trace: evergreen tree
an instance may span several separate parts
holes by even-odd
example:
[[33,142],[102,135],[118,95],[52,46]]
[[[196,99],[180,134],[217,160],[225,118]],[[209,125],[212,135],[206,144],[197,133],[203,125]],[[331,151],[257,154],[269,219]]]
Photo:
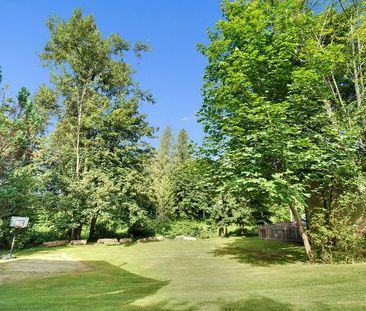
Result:
[[207,178],[207,173],[204,168],[203,160],[192,158],[176,166],[174,173],[174,216],[177,218],[202,220],[207,218],[209,216],[212,199],[213,189],[210,185]]
[[168,125],[164,130],[161,136],[158,149],[151,166],[151,178],[152,176],[151,188],[152,196],[155,202],[157,217],[162,220],[170,217],[174,208],[174,186],[173,182],[174,166],[173,158],[174,156],[174,143],[173,134],[171,129]]
[[175,148],[175,156],[177,163],[179,163],[183,164],[191,158],[192,150],[188,133],[185,129],[181,129],[178,135],[177,142]]
[[208,196],[209,190],[207,189],[207,185],[201,165],[204,166],[199,159],[193,156],[193,150],[188,133],[184,128],[179,132],[175,148],[173,184],[174,188],[174,218],[199,219],[204,219],[207,215],[210,200]]

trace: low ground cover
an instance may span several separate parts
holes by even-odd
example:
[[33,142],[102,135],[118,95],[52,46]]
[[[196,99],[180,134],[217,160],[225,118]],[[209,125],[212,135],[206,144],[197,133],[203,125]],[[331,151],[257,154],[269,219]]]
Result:
[[366,306],[366,263],[347,265],[309,265],[305,260],[302,247],[282,242],[266,241],[246,237],[232,238],[223,239],[219,238],[206,240],[190,241],[168,241],[112,246],[95,245],[42,249],[20,253],[17,261],[0,262],[0,275],[8,275],[0,281],[0,310],[176,310],[364,310]]

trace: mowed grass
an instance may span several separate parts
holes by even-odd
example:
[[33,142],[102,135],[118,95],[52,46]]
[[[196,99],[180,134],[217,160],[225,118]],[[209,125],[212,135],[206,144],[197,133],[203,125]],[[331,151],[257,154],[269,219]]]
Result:
[[[244,237],[237,238],[184,241],[171,240],[151,243],[138,243],[127,246],[110,246],[96,245],[50,249],[42,249],[20,253],[18,263],[37,257],[40,265],[49,263],[47,256],[60,254],[80,260],[91,269],[84,271],[75,271],[61,275],[51,275],[44,277],[36,274],[19,281],[8,281],[0,286],[0,310],[153,310],[337,310],[366,310],[366,263],[347,265],[309,265],[305,260],[302,247],[286,243]],[[0,262],[0,272],[5,271],[11,262]]]

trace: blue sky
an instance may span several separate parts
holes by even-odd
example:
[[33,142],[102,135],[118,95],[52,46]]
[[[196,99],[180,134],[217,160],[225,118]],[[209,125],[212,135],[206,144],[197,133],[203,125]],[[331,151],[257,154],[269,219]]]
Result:
[[[145,56],[135,68],[137,72],[135,77],[142,87],[151,90],[156,100],[156,104],[152,106],[145,105],[142,109],[146,113],[151,124],[163,128],[170,124],[176,133],[182,128],[186,129],[194,141],[200,143],[203,136],[201,125],[197,123],[194,114],[199,108],[202,100],[200,92],[206,59],[196,51],[196,43],[208,43],[206,31],[208,27],[212,28],[221,16],[220,0],[110,0],[88,1],[40,0],[35,1],[25,0],[0,0],[0,66],[2,67],[4,82],[10,85],[13,95],[23,84],[33,92],[43,83],[48,83],[48,71],[43,68],[38,56],[50,36],[44,24],[48,16],[57,15],[67,20],[74,8],[80,7],[85,14],[93,14],[100,29],[104,35],[118,31],[122,37],[132,42],[139,40],[149,42],[153,51]],[[157,141],[152,142],[156,147]]]

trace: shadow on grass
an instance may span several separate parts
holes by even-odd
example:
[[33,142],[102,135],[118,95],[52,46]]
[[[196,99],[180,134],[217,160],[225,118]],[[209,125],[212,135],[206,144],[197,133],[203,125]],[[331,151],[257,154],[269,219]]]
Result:
[[290,304],[277,301],[267,297],[261,297],[256,296],[241,300],[228,303],[224,301],[219,301],[215,303],[220,308],[217,310],[224,311],[296,311],[307,311],[311,310],[328,311],[361,310],[365,310],[358,307],[350,308],[340,305],[341,306],[334,305],[336,304],[331,305],[323,303],[319,303],[307,305],[301,307]]
[[[37,274],[31,279],[0,285],[0,310],[66,310],[165,310],[163,305],[150,306],[146,308],[130,305],[135,301],[154,294],[169,282],[165,282],[143,277],[132,273],[103,261],[85,261],[84,263],[92,270],[83,272],[76,272],[43,278],[37,278]],[[65,265],[65,261],[59,261],[53,260],[51,265]],[[50,265],[50,260],[39,260],[39,265]],[[23,260],[23,267],[27,259],[16,261],[20,264]],[[23,272],[14,270],[14,274]]]
[[304,252],[304,247],[286,242],[261,240],[255,237],[244,237],[235,239],[234,242],[230,242],[221,247],[209,252],[215,256],[227,256],[240,262],[250,264],[256,266],[266,266],[280,264],[284,264],[302,262],[306,262],[306,258]]
[[266,297],[251,297],[244,300],[236,301],[229,303],[217,303],[221,306],[219,310],[224,311],[263,311],[290,311],[295,310],[293,306],[289,304],[282,303]]

